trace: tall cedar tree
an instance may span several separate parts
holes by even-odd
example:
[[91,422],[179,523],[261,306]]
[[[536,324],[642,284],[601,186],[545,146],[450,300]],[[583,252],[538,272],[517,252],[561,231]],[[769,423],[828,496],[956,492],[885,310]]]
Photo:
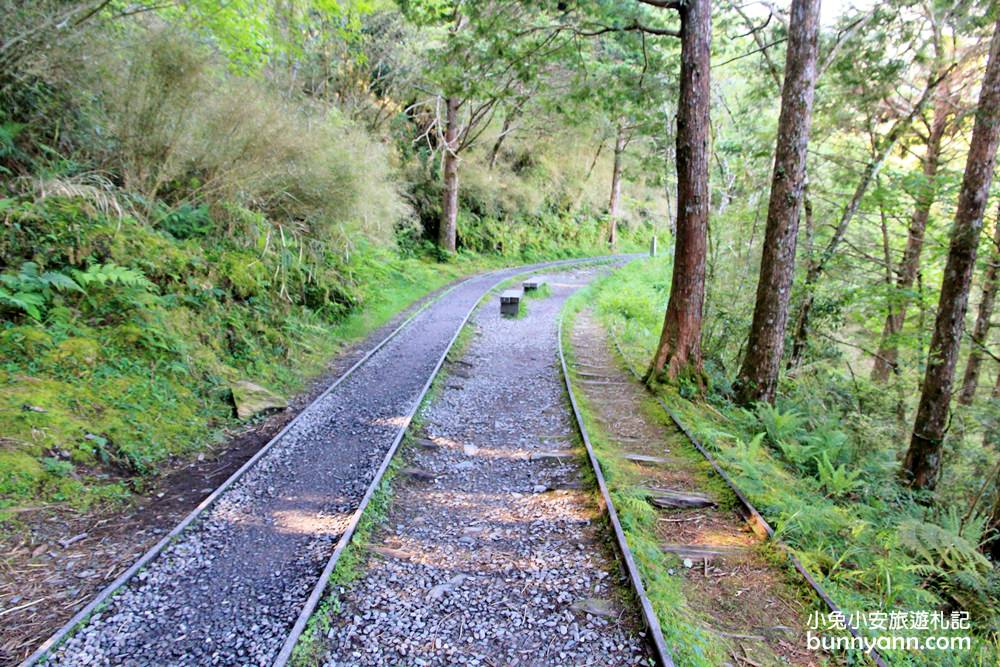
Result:
[[627,144],[627,138],[626,129],[622,121],[619,121],[616,132],[612,176],[612,182],[609,203],[609,229],[608,242],[613,249],[617,241],[617,227],[620,214],[620,207],[623,165],[623,157]]
[[978,386],[980,372],[991,324],[998,287],[998,273],[1000,258],[1000,216],[995,223],[990,253],[982,282],[982,292],[977,316],[971,336],[970,349],[957,401],[961,405],[972,405]]
[[702,373],[701,336],[704,297],[709,206],[708,178],[710,87],[711,0],[688,0],[682,3],[669,3],[679,12],[681,20],[681,61],[677,117],[676,160],[678,187],[678,202],[674,259],[671,288],[660,340],[648,373],[648,378],[664,372],[671,380],[684,373],[700,378]]
[[443,182],[442,201],[442,211],[439,223],[439,245],[441,249],[452,253],[456,252],[459,184],[459,121],[458,117],[459,101],[456,97],[448,97],[445,102],[446,111],[443,152],[442,178]]
[[793,0],[789,20],[789,34],[776,150],[755,307],[748,346],[737,381],[738,400],[745,404],[761,401],[773,402],[782,358],[789,301],[794,272],[799,216],[805,178],[807,153],[817,68],[820,0]]
[[920,261],[926,229],[932,207],[936,198],[937,186],[937,173],[941,160],[940,153],[952,107],[952,101],[949,97],[946,86],[935,102],[933,117],[927,138],[925,152],[921,160],[924,180],[917,193],[915,206],[910,221],[906,246],[896,280],[896,293],[891,299],[872,373],[872,380],[881,383],[887,382],[890,372],[897,371],[898,355],[898,337],[904,325],[908,300],[907,295],[913,286],[920,268]]
[[933,333],[929,349],[929,358],[909,449],[903,462],[902,473],[905,482],[917,489],[933,490],[940,474],[942,442],[945,434],[956,365],[960,350],[970,286],[1000,135],[1000,20],[995,26],[955,217]]

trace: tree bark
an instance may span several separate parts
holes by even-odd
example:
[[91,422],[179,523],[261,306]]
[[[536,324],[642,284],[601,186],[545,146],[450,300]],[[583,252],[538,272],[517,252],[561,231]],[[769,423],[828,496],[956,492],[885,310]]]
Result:
[[626,133],[623,124],[619,123],[617,130],[613,162],[612,181],[609,204],[609,231],[608,242],[611,247],[616,246],[618,219],[620,215],[620,207],[622,176],[622,164],[626,143]]
[[1000,218],[998,218],[993,235],[993,246],[983,280],[982,295],[971,339],[971,346],[963,378],[962,387],[957,400],[960,405],[971,405],[978,387],[979,374],[983,357],[983,350],[986,345],[998,286],[998,263],[1000,259]]
[[980,95],[978,108],[954,221],[935,323],[929,350],[928,361],[909,449],[903,462],[902,473],[905,482],[915,489],[934,490],[940,473],[941,449],[946,427],[955,369],[960,348],[970,286],[985,209],[991,183],[1000,133],[1000,20],[995,26]]
[[850,200],[841,215],[833,236],[817,259],[809,266],[804,283],[802,299],[797,313],[792,350],[788,364],[790,368],[798,365],[805,350],[809,331],[809,322],[815,294],[815,287],[846,235],[849,225],[857,211],[870,185],[880,171],[891,151],[909,128],[914,120],[921,112],[937,86],[945,77],[946,73],[929,81],[920,99],[907,116],[896,121],[877,148],[875,156],[867,165]]
[[458,201],[459,180],[458,165],[459,158],[457,154],[459,125],[458,116],[458,99],[449,97],[446,101],[446,126],[444,136],[442,178],[443,176],[443,190],[442,213],[439,226],[439,245],[441,249],[452,253],[456,252]]
[[[995,416],[996,405],[1000,402],[1000,372],[998,372],[994,387],[991,396],[994,407],[987,422],[984,430],[983,443],[983,447],[988,447],[995,444],[998,432],[1000,432],[1000,425]],[[994,517],[1000,522],[1000,515],[995,514]],[[1000,495],[1000,487],[998,487],[998,495]]]
[[898,338],[905,322],[905,315],[909,300],[907,294],[913,286],[919,267],[926,227],[931,209],[936,199],[936,176],[940,161],[940,149],[947,125],[950,106],[947,94],[938,97],[922,163],[924,181],[920,187],[910,222],[907,241],[896,282],[896,295],[890,299],[889,307],[872,373],[872,381],[879,383],[887,382],[890,372],[896,372],[898,361]]
[[[983,546],[983,552],[995,563],[1000,562],[1000,493],[998,493],[995,499],[990,515],[990,519],[986,527],[987,531],[993,531],[992,536]],[[1000,488],[1000,476],[998,476],[997,484],[997,488]]]
[[522,103],[514,107],[505,115],[501,130],[491,150],[490,158],[488,167],[491,172],[494,169],[503,144],[511,129],[514,122],[520,115],[522,110]]
[[820,0],[793,0],[789,20],[789,33],[778,135],[755,307],[747,350],[736,384],[737,400],[745,405],[759,401],[774,402],[784,344],[790,292],[793,283],[800,209],[806,173],[806,160],[816,77]]
[[705,273],[709,201],[708,180],[710,81],[711,10],[710,0],[688,0],[677,7],[681,20],[681,49],[680,88],[678,100],[676,148],[678,187],[678,215],[671,288],[660,340],[647,377],[665,372],[668,378],[674,379],[681,373],[689,373],[701,380],[702,362],[700,341],[705,290]]

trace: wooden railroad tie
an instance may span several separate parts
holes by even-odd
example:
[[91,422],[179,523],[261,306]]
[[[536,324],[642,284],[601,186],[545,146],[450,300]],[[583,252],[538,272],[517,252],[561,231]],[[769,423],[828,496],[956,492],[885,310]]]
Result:
[[696,562],[700,562],[705,560],[724,559],[728,557],[741,556],[747,552],[747,548],[742,546],[722,545],[674,544],[662,544],[661,549],[665,552],[674,554],[683,559],[689,559]]
[[647,499],[650,504],[663,509],[693,509],[711,507],[718,505],[712,497],[697,493],[659,488],[647,488],[643,489],[648,493]]
[[669,462],[666,458],[655,456],[636,453],[627,453],[622,456],[627,460],[638,463],[653,464],[664,464]]

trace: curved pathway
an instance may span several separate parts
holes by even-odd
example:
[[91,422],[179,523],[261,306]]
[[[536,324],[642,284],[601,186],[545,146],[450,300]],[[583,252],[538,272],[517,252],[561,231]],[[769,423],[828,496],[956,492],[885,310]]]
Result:
[[269,665],[278,652],[376,471],[444,351],[471,307],[497,282],[533,267],[521,267],[475,277],[461,283],[434,303],[335,388],[310,405],[270,449],[143,570],[124,585],[88,623],[52,652],[47,665]]
[[585,466],[565,396],[558,361],[557,319],[564,299],[599,273],[595,268],[550,275],[551,296],[524,301],[527,311],[520,319],[501,318],[494,300],[478,310],[470,324],[473,337],[423,414],[422,436],[400,453],[409,461],[395,485],[387,521],[374,533],[361,576],[340,597],[327,634],[328,667],[363,665],[645,665],[648,655],[626,580],[622,578],[592,491],[585,489]]

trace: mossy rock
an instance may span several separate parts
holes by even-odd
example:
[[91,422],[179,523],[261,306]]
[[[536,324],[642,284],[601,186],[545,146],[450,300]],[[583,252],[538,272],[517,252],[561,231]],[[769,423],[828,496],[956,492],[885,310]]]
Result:
[[32,357],[39,355],[51,347],[53,342],[51,336],[39,327],[28,325],[11,327],[0,334],[0,354],[5,354],[10,351]]
[[0,451],[0,499],[11,498],[24,498],[33,496],[39,482],[45,477],[45,472],[40,462],[28,454],[16,451]]
[[56,367],[65,372],[81,376],[89,374],[97,363],[99,356],[99,344],[93,339],[76,337],[67,339],[63,341],[45,355],[45,362],[49,365]]
[[241,380],[231,385],[232,397],[238,418],[242,420],[250,419],[255,416],[287,408],[287,400],[265,388],[249,381]]

